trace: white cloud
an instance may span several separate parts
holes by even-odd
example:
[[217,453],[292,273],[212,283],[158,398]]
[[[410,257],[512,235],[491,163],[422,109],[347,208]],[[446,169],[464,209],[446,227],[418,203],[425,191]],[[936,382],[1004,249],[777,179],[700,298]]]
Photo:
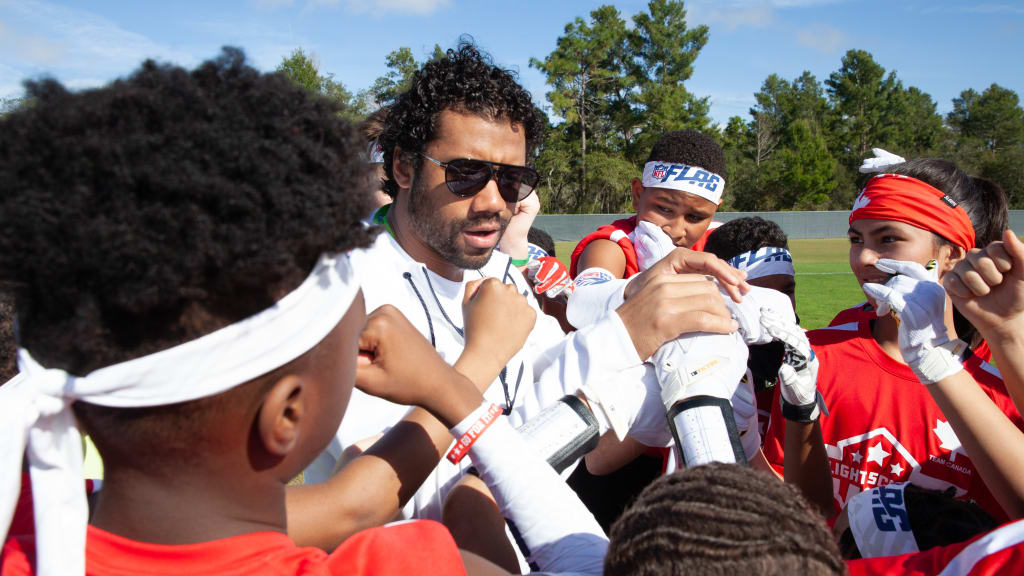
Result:
[[846,0],[733,0],[724,2],[712,0],[697,0],[699,1],[687,4],[688,16],[698,24],[721,24],[730,32],[740,28],[765,28],[773,26],[777,21],[777,12],[781,9],[795,9],[840,3]]
[[995,3],[969,4],[959,2],[949,5],[931,5],[923,8],[923,12],[928,13],[961,13],[984,14],[1001,14],[1024,15],[1024,6],[1018,4],[1002,3]]
[[[46,74],[53,75],[69,86],[82,87],[100,84],[134,69],[146,58],[153,58],[187,66],[194,65],[196,59],[189,53],[156,42],[141,34],[124,29],[107,19],[90,12],[44,2],[28,0],[3,4],[6,14],[5,28],[0,33],[0,87],[19,83],[24,79]],[[15,49],[9,49],[7,43],[15,43]]]
[[66,44],[51,41],[43,36],[22,34],[14,30],[4,22],[0,20],[0,52],[14,55],[15,58],[22,59],[35,65],[48,65],[59,60],[65,55],[67,48]]
[[724,9],[713,9],[705,13],[698,13],[697,18],[707,24],[723,24],[730,32],[739,28],[767,28],[775,23],[775,10],[770,6],[753,6],[751,7],[736,7]]
[[823,54],[832,54],[849,44],[849,37],[842,31],[826,24],[814,23],[798,31],[797,36],[797,40],[798,44],[815,50]]
[[311,10],[322,7],[333,7],[342,6],[350,12],[376,14],[382,15],[386,14],[399,14],[428,15],[450,5],[451,0],[310,0],[304,10]]

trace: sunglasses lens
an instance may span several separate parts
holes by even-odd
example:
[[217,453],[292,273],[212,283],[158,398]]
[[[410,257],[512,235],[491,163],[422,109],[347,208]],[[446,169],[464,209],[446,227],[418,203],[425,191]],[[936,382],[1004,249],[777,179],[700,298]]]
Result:
[[503,198],[508,202],[517,202],[523,200],[531,193],[538,183],[539,179],[539,175],[535,170],[525,167],[503,167],[499,172],[499,190]]
[[490,179],[492,174],[490,165],[484,162],[468,159],[457,159],[449,162],[446,169],[446,184],[451,192],[461,197],[470,196],[480,191]]

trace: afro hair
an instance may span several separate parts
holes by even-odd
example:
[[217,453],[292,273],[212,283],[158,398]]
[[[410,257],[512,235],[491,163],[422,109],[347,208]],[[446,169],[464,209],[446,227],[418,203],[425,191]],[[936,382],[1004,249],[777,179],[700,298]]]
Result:
[[682,130],[664,133],[653,146],[647,162],[668,162],[684,164],[699,167],[716,174],[725,176],[725,160],[722,148],[713,138],[701,132],[694,130]]
[[360,153],[364,146],[355,128],[339,117],[336,105],[297,86],[280,74],[262,74],[246,64],[242,51],[228,48],[193,71],[147,61],[130,76],[99,89],[72,93],[53,80],[26,83],[30,105],[0,120],[0,281],[14,291],[20,341],[42,364],[80,375],[191,340],[269,307],[308,276],[321,253],[334,253],[369,244],[373,234],[359,222],[369,212]]

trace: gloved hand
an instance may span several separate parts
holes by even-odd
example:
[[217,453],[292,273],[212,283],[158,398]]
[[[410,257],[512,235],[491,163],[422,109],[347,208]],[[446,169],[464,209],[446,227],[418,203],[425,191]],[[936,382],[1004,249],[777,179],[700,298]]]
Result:
[[638,267],[641,272],[646,270],[666,256],[676,248],[671,238],[659,227],[651,222],[643,221],[638,221],[636,228],[629,236],[636,252]]
[[818,361],[803,330],[793,320],[784,318],[776,312],[767,308],[762,310],[761,323],[765,330],[776,340],[782,342],[785,348],[783,363],[778,371],[781,384],[782,413],[784,417],[790,420],[802,422],[812,422],[818,419],[823,403],[817,389],[816,383],[818,370]]
[[566,266],[555,257],[547,256],[530,261],[527,265],[527,276],[533,284],[536,293],[553,299],[563,293],[567,297],[574,292],[575,286]]
[[795,325],[796,320],[791,301],[788,296],[776,290],[756,286],[752,286],[749,292],[743,295],[742,302],[738,303],[730,299],[722,289],[723,298],[730,313],[739,325],[739,332],[747,345],[755,345],[766,344],[773,341],[774,337],[764,329],[760,321],[763,311],[768,310],[772,312],[781,319]]
[[881,148],[872,148],[874,157],[864,159],[862,164],[858,170],[861,173],[869,173],[882,172],[895,165],[901,164],[907,161],[903,157],[893,154]]
[[651,359],[661,387],[662,400],[667,410],[681,401],[698,396],[710,396],[728,400],[732,406],[734,419],[740,435],[745,454],[749,460],[760,445],[760,438],[757,423],[756,399],[754,395],[752,379],[747,377],[746,363],[748,350],[739,333],[723,334],[694,333],[681,336],[668,342],[658,349]]
[[934,383],[958,372],[963,369],[959,355],[966,346],[961,340],[949,340],[945,324],[946,293],[937,281],[937,274],[914,262],[880,259],[874,265],[878,270],[895,275],[884,284],[867,283],[863,285],[863,291],[877,302],[877,314],[881,316],[892,310],[899,318],[898,345],[904,360],[925,385]]

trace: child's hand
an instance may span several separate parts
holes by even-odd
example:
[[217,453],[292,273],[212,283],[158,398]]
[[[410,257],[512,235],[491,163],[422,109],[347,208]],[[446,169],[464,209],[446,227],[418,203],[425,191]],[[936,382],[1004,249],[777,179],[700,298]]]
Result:
[[489,355],[494,362],[503,366],[522,348],[536,321],[536,312],[529,305],[525,296],[519,293],[517,287],[512,284],[504,284],[493,278],[486,278],[467,284],[463,307],[465,326],[465,353]]
[[431,409],[423,403],[431,401],[444,384],[452,379],[461,377],[441,358],[417,329],[393,306],[384,305],[369,314],[365,328],[359,338],[359,352],[356,374],[356,387],[364,392],[398,404],[420,406]]
[[531,261],[527,264],[526,271],[527,278],[532,282],[536,293],[552,300],[561,295],[564,300],[574,292],[575,286],[568,269],[564,264],[555,257],[546,256]]
[[994,242],[983,249],[974,249],[949,272],[943,277],[942,282],[957,309],[975,326],[986,340],[992,340],[1019,335],[1024,328],[1024,246],[1012,231],[1006,230],[1002,241]]
[[498,249],[516,259],[522,259],[528,257],[528,232],[540,210],[540,202],[538,193],[534,192],[516,204],[511,219],[503,234]]

